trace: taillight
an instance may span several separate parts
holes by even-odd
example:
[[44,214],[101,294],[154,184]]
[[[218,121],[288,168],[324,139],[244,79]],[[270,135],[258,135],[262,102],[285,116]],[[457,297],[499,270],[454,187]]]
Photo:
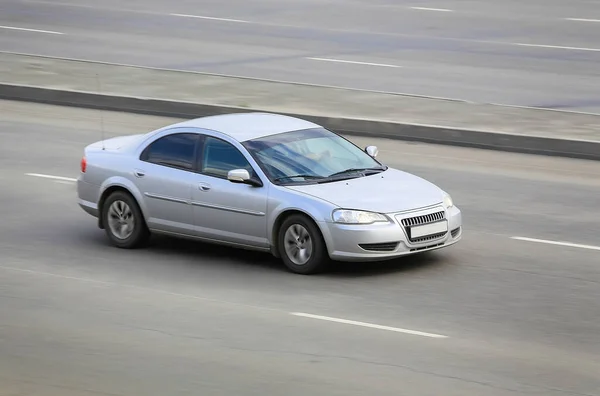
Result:
[[86,171],[87,165],[86,156],[82,157],[80,165],[81,171],[83,173],[87,172]]

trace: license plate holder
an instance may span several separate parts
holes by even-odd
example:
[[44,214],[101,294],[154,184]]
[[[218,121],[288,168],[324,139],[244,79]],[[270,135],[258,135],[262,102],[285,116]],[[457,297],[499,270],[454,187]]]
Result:
[[414,226],[410,227],[410,235],[411,239],[421,238],[437,234],[443,233],[448,231],[448,224],[446,220],[436,222],[422,225]]

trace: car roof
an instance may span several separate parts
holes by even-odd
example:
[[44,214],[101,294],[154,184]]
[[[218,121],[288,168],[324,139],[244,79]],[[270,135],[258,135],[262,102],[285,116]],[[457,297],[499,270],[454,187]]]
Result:
[[321,127],[321,126],[305,120],[293,117],[277,114],[257,112],[251,112],[247,113],[234,113],[202,117],[185,121],[166,128],[180,127],[197,128],[215,131],[225,134],[234,139],[241,142],[275,134]]

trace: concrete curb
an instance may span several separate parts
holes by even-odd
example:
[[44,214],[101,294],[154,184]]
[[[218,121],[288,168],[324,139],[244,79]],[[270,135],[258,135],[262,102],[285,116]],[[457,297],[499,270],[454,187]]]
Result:
[[[400,140],[523,153],[594,160],[600,160],[600,142],[560,139],[443,127],[437,126],[407,124],[373,120],[317,116],[305,114],[280,113],[309,120],[341,134],[359,136],[385,138]],[[0,84],[0,99],[31,102],[76,107],[182,118],[194,118],[203,116],[236,112],[263,111],[260,109],[235,107],[156,99],[105,95],[89,92],[61,90],[30,86],[4,84]]]

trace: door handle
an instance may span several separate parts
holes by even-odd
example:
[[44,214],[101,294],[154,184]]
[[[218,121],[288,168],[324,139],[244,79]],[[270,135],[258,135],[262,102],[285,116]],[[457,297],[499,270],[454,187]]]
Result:
[[198,186],[201,191],[209,191],[211,187],[209,184],[205,183],[199,183],[199,186]]
[[139,178],[143,177],[145,176],[145,172],[141,170],[137,169],[135,170],[134,171],[134,175]]

